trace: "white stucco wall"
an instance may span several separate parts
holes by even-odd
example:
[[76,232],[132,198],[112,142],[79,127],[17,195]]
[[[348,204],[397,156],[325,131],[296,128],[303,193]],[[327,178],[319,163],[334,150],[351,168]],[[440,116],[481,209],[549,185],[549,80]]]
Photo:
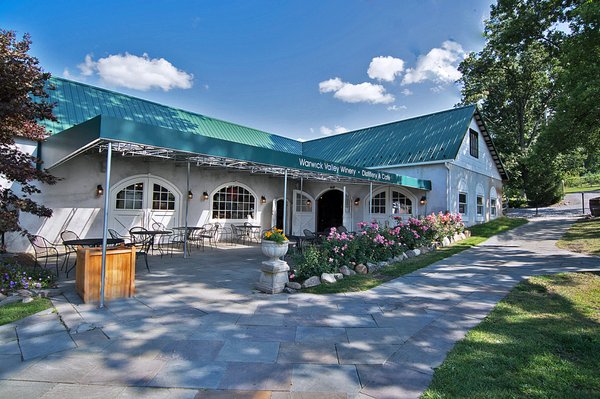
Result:
[[[34,196],[35,200],[53,209],[53,216],[49,218],[40,218],[27,214],[21,214],[21,223],[31,234],[38,234],[57,244],[61,244],[60,233],[65,230],[71,230],[83,237],[100,237],[102,232],[104,196],[96,197],[96,186],[102,185],[107,196],[105,184],[105,154],[93,154],[79,156],[51,170],[52,174],[59,178],[58,183],[52,186],[42,185],[42,194]],[[284,181],[283,177],[213,168],[197,167],[192,165],[190,177],[190,189],[194,196],[189,202],[188,225],[197,226],[216,221],[212,219],[211,204],[212,195],[218,187],[228,183],[234,184],[238,183],[249,188],[256,198],[256,212],[253,219],[247,220],[266,229],[272,225],[273,200],[284,197]],[[175,165],[172,161],[140,158],[123,158],[114,153],[112,165],[111,188],[133,176],[148,176],[163,179],[173,185],[181,195],[179,206],[179,220],[171,225],[184,225],[184,204],[187,199],[186,180],[186,164]],[[348,230],[356,230],[356,224],[364,219],[363,209],[369,211],[364,205],[369,193],[369,185],[346,184],[346,190],[348,202]],[[316,200],[318,195],[333,188],[343,190],[344,184],[313,181],[304,181],[302,186],[305,192],[315,199],[313,203],[314,215],[316,217]],[[294,223],[293,196],[294,190],[300,190],[300,180],[288,179],[287,231],[291,233]],[[9,251],[22,252],[30,250],[28,241],[22,236],[15,234],[8,234],[6,238]],[[116,215],[113,209],[116,190],[111,191],[111,220]],[[356,197],[361,198],[360,205],[356,207],[353,202]],[[204,200],[201,195],[205,190],[209,195],[209,200]],[[316,230],[316,219],[311,224],[311,230]],[[266,204],[260,203],[261,196],[265,196]],[[217,220],[223,225],[233,221]],[[232,222],[238,223],[246,220],[236,220]]]

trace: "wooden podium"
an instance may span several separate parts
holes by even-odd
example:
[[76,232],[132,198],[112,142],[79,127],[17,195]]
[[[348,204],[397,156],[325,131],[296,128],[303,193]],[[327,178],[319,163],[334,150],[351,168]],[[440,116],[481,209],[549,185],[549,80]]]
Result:
[[[106,256],[105,285],[104,297],[106,301],[117,298],[130,297],[135,294],[135,275],[136,253],[135,247],[122,247],[113,248],[107,249]],[[100,301],[100,289],[102,257],[102,250],[99,248],[85,248],[83,247],[78,249],[77,253],[76,276],[76,290],[85,303]]]

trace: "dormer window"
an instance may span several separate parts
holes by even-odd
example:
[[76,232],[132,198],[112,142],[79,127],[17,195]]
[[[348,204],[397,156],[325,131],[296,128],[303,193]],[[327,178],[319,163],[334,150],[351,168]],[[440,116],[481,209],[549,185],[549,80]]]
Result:
[[474,130],[470,129],[469,133],[470,143],[470,155],[476,158],[478,158],[479,147],[478,142],[478,133]]

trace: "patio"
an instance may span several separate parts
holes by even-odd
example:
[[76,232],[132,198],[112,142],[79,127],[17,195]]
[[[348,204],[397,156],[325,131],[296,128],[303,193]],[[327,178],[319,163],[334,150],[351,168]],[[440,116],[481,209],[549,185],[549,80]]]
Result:
[[280,399],[287,398],[417,398],[430,382],[433,372],[456,342],[475,326],[516,283],[527,276],[598,268],[597,258],[556,250],[554,243],[568,227],[571,221],[548,219],[535,221],[471,249],[365,292],[322,296],[309,294],[271,295],[257,293],[251,288],[258,275],[257,263],[263,258],[258,247],[224,247],[193,252],[191,258],[153,256],[150,260],[151,273],[138,263],[138,292],[137,297],[112,301],[102,310],[93,304],[83,304],[74,291],[72,281],[66,281],[64,295],[53,299],[58,313],[49,311],[0,328],[0,397],[21,397],[24,391],[31,397],[52,398],[78,398],[84,396],[122,399],[135,397],[178,398],[205,398],[244,397]]

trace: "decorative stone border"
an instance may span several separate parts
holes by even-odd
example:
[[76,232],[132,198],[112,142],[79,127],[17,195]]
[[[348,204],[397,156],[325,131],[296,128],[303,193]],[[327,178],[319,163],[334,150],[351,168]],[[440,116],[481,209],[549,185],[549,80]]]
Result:
[[54,297],[62,294],[62,289],[49,289],[35,290],[21,289],[15,292],[14,292],[7,296],[3,294],[0,294],[0,307],[19,302],[26,303],[32,302],[35,297],[44,297],[42,298]]
[[347,276],[358,274],[366,274],[373,273],[391,264],[402,262],[403,260],[413,258],[436,250],[437,247],[445,247],[457,242],[471,237],[471,232],[466,230],[462,233],[457,234],[452,237],[445,237],[441,243],[435,243],[429,247],[421,247],[406,251],[395,257],[391,258],[386,261],[382,261],[375,263],[367,262],[366,265],[362,264],[358,264],[353,269],[347,265],[341,266],[338,273],[322,273],[321,276],[313,276],[307,279],[301,284],[297,282],[287,282],[283,292],[290,294],[295,293],[304,288],[308,288],[324,284],[333,284]]

